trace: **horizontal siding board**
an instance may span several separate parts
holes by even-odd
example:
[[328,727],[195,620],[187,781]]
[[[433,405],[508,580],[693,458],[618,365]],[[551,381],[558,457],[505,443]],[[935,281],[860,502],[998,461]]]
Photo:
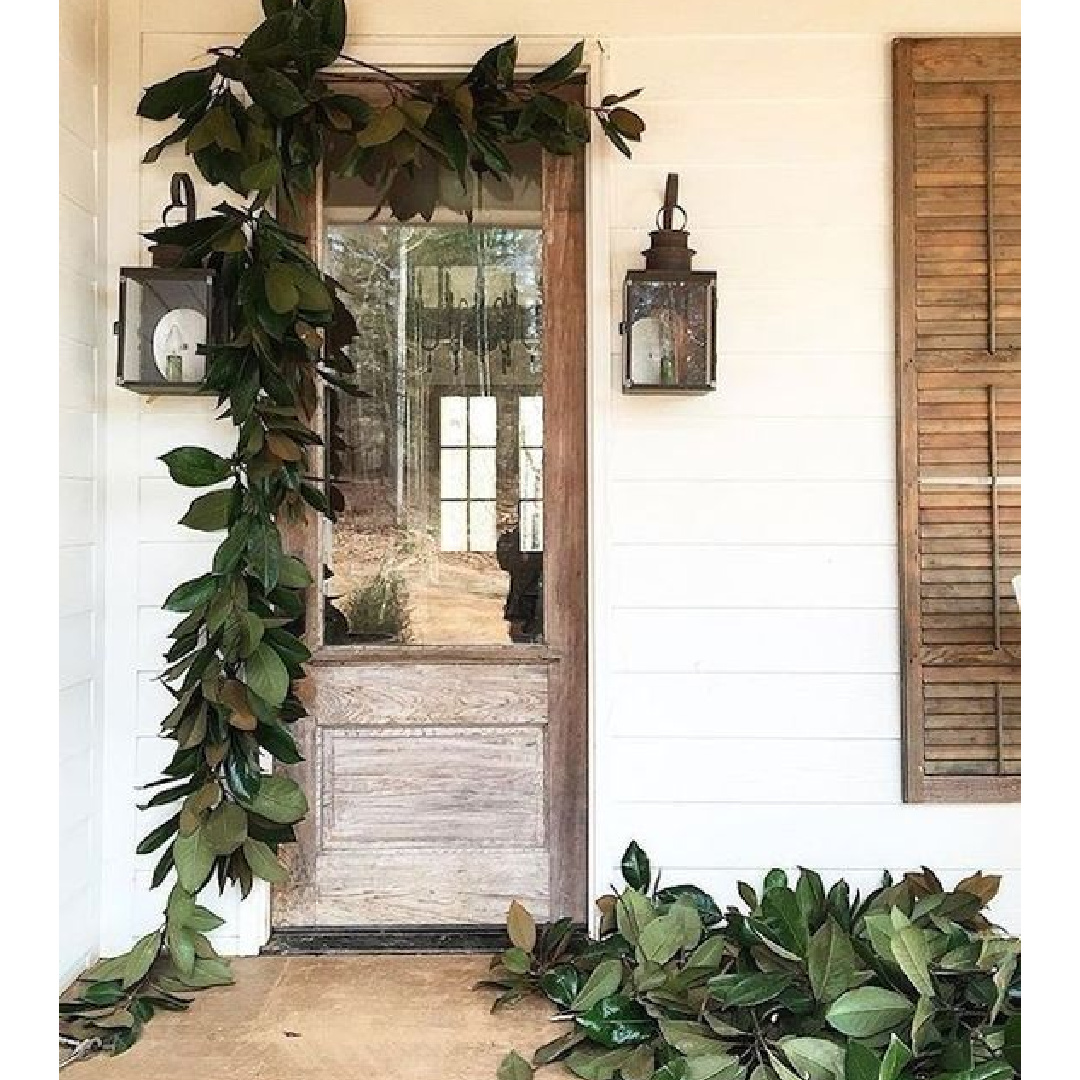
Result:
[[653,610],[616,610],[609,621],[611,667],[616,672],[682,672],[690,676],[701,672],[841,672],[894,673],[898,668],[896,612],[891,610],[863,611],[823,610],[682,610],[675,611]]
[[915,867],[922,865],[961,867],[1019,866],[1020,842],[1019,817],[1009,805],[842,805],[770,804],[704,807],[682,803],[654,804],[620,800],[606,807],[608,848],[598,853],[601,864],[615,863],[629,838],[636,838],[658,866],[708,867],[720,864],[736,866],[796,866],[827,867],[837,863],[852,869],[878,870],[884,866]]
[[657,804],[729,804],[738,808],[757,803],[816,803],[839,804],[895,803],[900,797],[900,740],[810,740],[704,739],[624,738],[610,742],[607,762],[602,766],[609,778],[609,792],[621,802]]
[[699,673],[688,679],[682,673],[624,673],[610,677],[600,721],[605,736],[665,739],[801,739],[899,739],[899,682],[897,674],[737,673]]
[[711,424],[692,422],[613,427],[610,437],[611,469],[615,480],[720,480],[891,481],[894,474],[894,424],[883,418],[754,418],[730,417]]
[[612,543],[809,544],[893,544],[896,534],[894,503],[895,491],[892,480],[871,482],[778,481],[773,483],[725,480],[704,482],[673,478],[648,482],[635,478],[613,485],[608,495],[609,529]]
[[[888,229],[889,212],[885,163],[821,163],[797,165],[741,165],[710,162],[680,174],[680,199],[691,215],[690,227],[695,240],[699,230],[738,227],[773,231],[782,238],[792,229],[832,227],[845,228]],[[643,247],[663,195],[663,178],[654,167],[631,163],[621,164],[612,207],[612,227],[639,230]]]
[[895,583],[896,552],[893,546],[872,547],[690,546],[665,547],[652,545],[645,547],[623,546],[614,551],[611,583],[623,606],[681,609],[714,608],[894,608],[897,603]]

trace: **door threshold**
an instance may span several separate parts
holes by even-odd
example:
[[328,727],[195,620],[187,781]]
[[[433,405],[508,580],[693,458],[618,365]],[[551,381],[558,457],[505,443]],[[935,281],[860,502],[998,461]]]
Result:
[[505,924],[452,924],[447,925],[385,926],[292,927],[274,929],[261,953],[265,955],[312,955],[328,953],[377,954],[396,953],[494,953],[510,946]]

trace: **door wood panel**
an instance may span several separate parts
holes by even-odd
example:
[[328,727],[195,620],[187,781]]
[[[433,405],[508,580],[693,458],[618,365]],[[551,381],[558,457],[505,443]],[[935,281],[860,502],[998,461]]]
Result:
[[[285,852],[291,880],[273,891],[272,920],[275,929],[501,924],[511,899],[521,899],[539,919],[566,915],[585,920],[587,852],[586,367],[584,155],[543,159],[544,644],[324,646],[319,596],[308,597],[308,640],[314,654],[301,692],[310,714],[296,726],[303,762],[289,769],[309,794],[313,811],[297,830],[299,841]],[[311,521],[290,536],[290,547],[314,566],[325,562],[325,532]],[[316,256],[322,234],[322,207],[317,198],[301,208],[292,228],[305,232]],[[321,476],[321,454],[310,470]]]

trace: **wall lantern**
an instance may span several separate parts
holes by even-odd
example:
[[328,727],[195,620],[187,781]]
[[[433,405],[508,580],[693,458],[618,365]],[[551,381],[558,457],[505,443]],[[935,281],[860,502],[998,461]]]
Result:
[[[716,272],[691,269],[693,250],[688,247],[687,215],[678,202],[678,175],[668,174],[663,205],[658,214],[657,229],[650,233],[651,247],[644,253],[647,269],[627,271],[624,287],[622,332],[625,339],[623,379],[623,392],[698,393],[716,389]],[[680,228],[673,228],[675,211],[683,216]]]
[[[118,337],[117,385],[146,395],[202,393],[206,369],[206,345],[210,337],[214,314],[214,271],[198,267],[186,268],[178,266],[183,248],[158,244],[151,246],[151,267],[121,267],[119,287],[119,318],[113,329]],[[187,222],[196,218],[194,187],[187,173],[175,173],[171,183],[171,202],[161,215],[164,223],[173,209],[185,210]]]

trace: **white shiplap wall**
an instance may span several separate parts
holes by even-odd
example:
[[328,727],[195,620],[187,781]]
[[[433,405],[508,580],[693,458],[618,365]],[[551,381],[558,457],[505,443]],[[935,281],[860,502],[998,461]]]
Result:
[[[885,867],[931,864],[951,876],[976,867],[1007,873],[998,917],[1019,925],[1018,810],[1007,806],[907,806],[901,803],[893,440],[888,66],[890,37],[904,33],[1018,32],[1016,0],[737,2],[670,1],[661,20],[648,0],[507,5],[401,0],[393,5],[349,3],[357,49],[377,48],[402,58],[471,49],[512,32],[553,42],[598,35],[596,91],[645,86],[639,106],[650,127],[631,164],[598,144],[591,161],[593,359],[591,380],[593,779],[592,878],[604,888],[629,837],[646,844],[669,882],[688,875],[729,898],[735,878],[775,865],[807,864],[868,883]],[[131,785],[155,772],[167,751],[153,736],[165,701],[151,682],[169,621],[155,609],[174,582],[205,567],[210,545],[173,524],[187,501],[153,458],[180,442],[226,445],[230,434],[203,402],[143,401],[115,390],[110,398],[110,596],[119,626],[110,638],[108,790],[115,792],[106,829],[105,948],[119,948],[160,909],[130,851],[149,821],[135,819]],[[615,299],[624,270],[638,263],[668,170],[678,170],[699,264],[720,274],[720,390],[712,396],[675,401],[623,397],[618,391]],[[209,45],[243,33],[257,20],[258,0],[112,0],[110,140],[110,269],[140,257],[137,231],[155,223],[177,156],[152,169],[138,167],[139,153],[159,132],[131,117],[140,87],[172,73]],[[233,918],[226,948],[257,947],[266,912],[261,900]]]
[[98,100],[102,71],[99,59],[99,13],[95,0],[60,0],[59,228],[60,232],[59,325],[60,686],[59,831],[60,888],[59,981],[63,987],[98,953],[99,857],[101,814],[101,648],[102,620],[101,565],[102,555],[100,502],[103,472],[99,441],[102,412],[99,299],[100,159]]

